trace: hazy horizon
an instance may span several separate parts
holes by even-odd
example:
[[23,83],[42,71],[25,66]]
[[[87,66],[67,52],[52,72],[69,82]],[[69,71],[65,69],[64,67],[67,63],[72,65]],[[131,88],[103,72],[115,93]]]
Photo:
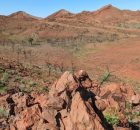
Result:
[[127,2],[129,1],[127,0],[103,0],[105,1],[98,0],[100,1],[94,0],[88,0],[86,1],[82,0],[78,0],[76,1],[72,0],[64,1],[66,0],[61,0],[61,2],[58,0],[51,0],[53,1],[48,0],[32,1],[34,0],[26,1],[28,0],[23,1],[25,2],[16,0],[11,2],[10,2],[6,0],[4,1],[0,1],[0,7],[1,5],[0,11],[0,15],[9,15],[15,12],[19,11],[23,11],[32,15],[40,17],[46,17],[59,10],[64,9],[69,11],[73,13],[78,13],[82,11],[94,11],[106,5],[110,4],[120,9],[127,10],[134,10],[132,11],[140,10],[140,2],[139,0],[135,0]]

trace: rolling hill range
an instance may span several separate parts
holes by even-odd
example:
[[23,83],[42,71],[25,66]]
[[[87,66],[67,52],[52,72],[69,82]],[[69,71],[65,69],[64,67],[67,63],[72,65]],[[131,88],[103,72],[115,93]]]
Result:
[[90,11],[84,11],[80,13],[76,14],[74,14],[70,12],[63,9],[45,18],[41,18],[33,16],[25,12],[21,11],[12,14],[8,16],[6,16],[0,15],[0,32],[1,42],[3,38],[5,41],[7,38],[11,39],[11,37],[16,37],[16,39],[23,39],[32,35],[33,33],[37,35],[39,39],[43,40],[47,40],[50,42],[54,43],[56,42],[69,43],[74,41],[79,42],[93,42],[112,41],[129,37],[135,37],[139,36],[140,32],[140,11],[121,10],[111,5],[107,5],[96,11],[88,12]]
[[140,130],[140,56],[140,11],[121,10],[111,5],[107,5],[95,11],[83,11],[76,14],[63,9],[60,10],[44,18],[33,16],[23,11],[19,11],[6,16],[0,14],[0,103],[0,130],[84,130]]

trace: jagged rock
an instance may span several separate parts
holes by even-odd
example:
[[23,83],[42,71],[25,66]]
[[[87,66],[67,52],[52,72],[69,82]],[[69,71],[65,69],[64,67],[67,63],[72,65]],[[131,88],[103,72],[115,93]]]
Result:
[[14,125],[10,125],[10,130],[16,130],[15,126]]
[[104,98],[106,98],[112,94],[114,94],[114,93],[119,95],[119,97],[121,93],[124,97],[125,96],[126,99],[130,99],[134,94],[135,96],[135,93],[131,87],[129,86],[122,85],[124,86],[114,83],[110,83],[112,84],[107,85],[103,87],[102,87],[100,91],[101,91],[100,95],[101,97],[105,95],[106,94],[108,95]]
[[27,108],[26,104],[27,106],[27,101],[28,95],[21,93],[17,93],[13,95],[12,94],[12,98],[14,102],[16,107],[15,106],[15,111],[17,115],[20,111],[22,111],[26,106]]
[[74,96],[72,100],[71,108],[70,112],[67,117],[62,119],[62,122],[63,120],[65,130],[86,130],[84,129],[89,130],[102,130],[104,129],[102,125],[101,124],[101,120],[97,117],[96,113],[90,105],[90,104],[87,103],[87,104],[84,102],[80,95],[81,94],[77,92]]
[[78,79],[79,83],[83,86],[81,87],[87,88],[91,88],[92,86],[92,82],[88,75],[86,71],[82,70],[79,71],[75,74],[77,79]]
[[133,119],[132,120],[133,124],[140,126],[140,116],[138,116]]
[[128,119],[126,117],[121,111],[120,113],[119,111],[118,116],[121,126],[125,127],[129,127]]
[[113,127],[106,122],[104,116],[107,111],[108,113],[110,109],[115,110],[119,120],[119,127],[115,127],[114,126],[114,130],[127,130],[128,125],[128,121],[124,113],[126,103],[124,102],[129,101],[134,104],[134,108],[135,106],[138,112],[139,108],[139,96],[135,94],[135,92],[128,86],[123,86],[113,83],[100,88],[100,92],[97,97],[96,93],[99,87],[97,84],[92,84],[91,80],[86,72],[82,70],[74,74],[67,71],[60,78],[50,89],[49,93],[45,93],[41,94],[33,92],[31,94],[27,93],[19,92],[7,94],[7,96],[1,96],[0,98],[1,106],[7,109],[9,112],[8,118],[0,119],[0,123],[7,129],[14,130],[30,130],[28,129],[37,130],[46,130],[44,129],[53,130],[109,130],[113,130]]
[[114,130],[133,130],[131,128],[127,128],[119,127],[115,127]]
[[48,123],[54,126],[56,126],[57,122],[56,124],[56,119],[55,118],[57,114],[57,110],[49,108],[43,108],[42,110],[42,114],[41,114],[43,119],[47,121]]
[[63,74],[59,80],[51,87],[50,94],[53,95],[61,95],[61,93],[63,93],[66,89],[71,92],[76,89],[77,89],[80,84],[82,88],[83,87],[88,88],[92,87],[92,82],[88,75],[85,71],[81,70],[78,73],[74,74],[74,75],[67,71]]
[[134,94],[131,98],[130,102],[135,105],[138,105],[140,102],[140,97],[137,93],[135,96]]
[[99,99],[95,101],[96,106],[100,111],[104,111],[106,109],[107,105],[106,101],[104,100]]
[[32,130],[58,130],[58,128],[54,125],[46,123],[45,124],[43,120],[41,120],[35,124],[34,125],[32,128]]
[[21,112],[20,115],[16,116],[15,121],[14,120],[16,128],[20,130],[24,130],[28,129],[34,125],[35,124],[39,122],[40,121],[41,113],[40,109],[38,105],[34,105],[34,106],[24,109],[25,110]]
[[65,106],[65,101],[61,98],[60,97],[56,98],[55,97],[51,97],[48,99],[47,106],[49,108],[50,108],[58,110],[62,110]]
[[39,94],[39,95],[35,93],[34,92],[31,96],[35,99],[34,102],[36,104],[40,104],[41,107],[44,108],[42,107],[47,107],[48,101],[48,97],[49,99],[48,95],[44,94]]
[[[127,86],[124,85],[124,86],[116,84],[117,83],[112,83],[110,84],[105,86],[100,89],[100,96],[105,99],[106,99],[108,105],[106,106],[108,106],[107,109],[114,108],[115,109],[118,111],[120,111],[120,110],[125,108],[125,103],[126,101],[130,101],[130,100],[132,96],[135,100],[137,98],[134,98],[135,93],[132,89],[131,87]],[[105,110],[107,111],[109,110]]]
[[12,100],[14,101],[15,105],[15,112],[16,114],[21,113],[19,112],[23,110],[28,106],[29,106],[33,104],[33,100],[31,96],[21,92],[19,93],[15,93],[17,94],[12,95]]
[[[65,92],[67,87],[70,87],[68,88],[70,92],[71,91],[76,88],[74,87],[77,87],[77,83],[76,83],[74,78],[72,74],[70,72],[66,71],[55,84],[51,87],[50,91],[50,95],[54,96],[58,96],[59,95],[60,97],[61,93]],[[61,97],[63,97],[62,95]]]
[[6,100],[9,96],[10,95],[6,95],[4,96],[0,96],[0,108],[2,109],[3,108],[8,111],[9,111],[9,106]]
[[106,100],[108,100],[108,109],[109,107],[117,110],[120,110],[120,107],[118,102],[116,101],[111,97],[110,97]]

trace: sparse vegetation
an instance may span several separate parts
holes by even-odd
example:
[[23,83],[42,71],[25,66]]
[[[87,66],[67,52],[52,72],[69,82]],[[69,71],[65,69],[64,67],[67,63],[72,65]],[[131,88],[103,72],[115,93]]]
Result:
[[48,92],[49,92],[49,88],[47,86],[41,87],[41,86],[37,88],[37,92],[41,93]]
[[138,29],[140,29],[140,23],[120,23],[118,26],[118,27],[125,28]]
[[134,123],[133,120],[138,118],[140,116],[140,112],[139,111],[135,111],[133,112],[129,110],[131,109],[126,109],[125,111],[125,115],[127,118],[130,124],[133,124]]
[[129,103],[128,101],[126,102],[125,103],[125,108],[128,109],[132,109],[133,105],[132,107],[132,103]]
[[[140,28],[139,16],[135,17],[140,12],[122,11],[109,5],[96,12],[83,12],[76,15],[63,10],[54,14],[43,20],[29,15],[21,11],[17,13],[7,16],[0,16],[0,97],[1,104],[0,109],[0,128],[9,129],[14,128],[18,130],[22,122],[22,126],[26,129],[35,129],[41,127],[57,127],[61,129],[61,123],[63,128],[68,129],[64,122],[69,122],[69,118],[65,118],[66,121],[63,121],[64,115],[68,117],[73,116],[73,112],[64,112],[73,110],[76,119],[72,118],[76,121],[71,121],[71,129],[78,129],[78,125],[83,127],[92,129],[92,121],[95,123],[93,127],[98,126],[103,128],[112,127],[129,127],[130,124],[139,123],[140,114],[139,107],[140,109],[139,99],[135,102],[132,101],[131,96],[138,98],[139,97],[132,92],[132,96],[129,92],[130,88],[127,85],[133,86],[137,93],[140,93],[140,74],[139,72],[140,66],[139,62],[140,48],[139,42]],[[57,84],[56,80],[61,74],[68,70],[71,75],[70,78],[64,75]],[[89,75],[80,72],[75,72],[80,69],[87,71]],[[86,116],[88,118],[79,118],[79,112],[83,113],[82,117]],[[95,68],[104,68],[107,66],[105,70],[101,69],[99,71]],[[50,124],[51,119],[57,121],[55,122]],[[109,70],[115,70],[115,73],[114,73]],[[55,80],[56,84],[52,85]],[[130,99],[126,97],[130,95]],[[114,84],[111,86],[112,81]]]
[[2,83],[6,83],[7,82],[9,78],[9,74],[6,72],[4,72],[2,76],[1,81]]
[[6,91],[6,89],[5,84],[0,82],[0,94],[7,92]]
[[105,118],[108,123],[114,126],[117,126],[119,123],[119,117],[118,119],[117,115],[108,113],[108,114],[105,115]]
[[140,111],[133,111],[133,105],[131,103],[127,102],[125,104],[125,113],[124,113],[128,120],[130,124],[131,124],[135,123],[133,122],[135,118],[136,120],[140,115]]
[[101,85],[108,80],[111,75],[111,71],[110,73],[109,69],[108,69],[105,71],[104,72],[99,78],[99,81],[100,85]]
[[5,108],[1,107],[0,108],[0,118],[7,118],[8,116],[8,112]]

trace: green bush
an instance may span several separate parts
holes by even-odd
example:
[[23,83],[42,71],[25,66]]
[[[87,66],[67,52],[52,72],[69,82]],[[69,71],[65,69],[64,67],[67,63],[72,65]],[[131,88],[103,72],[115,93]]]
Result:
[[119,119],[116,115],[106,114],[105,117],[106,121],[111,125],[117,126],[119,123]]

